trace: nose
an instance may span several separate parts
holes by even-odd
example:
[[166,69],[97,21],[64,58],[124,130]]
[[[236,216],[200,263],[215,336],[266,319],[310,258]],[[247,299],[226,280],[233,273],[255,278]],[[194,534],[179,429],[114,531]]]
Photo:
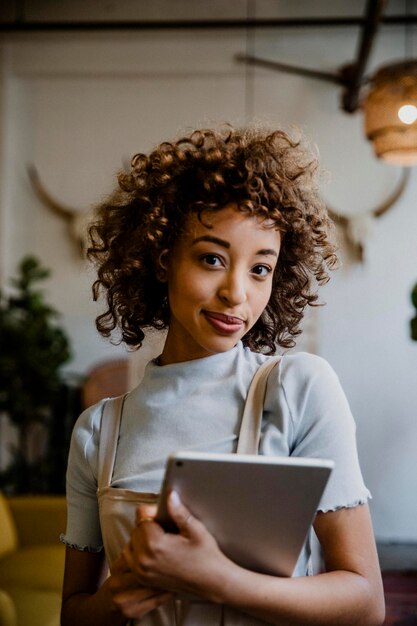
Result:
[[229,306],[236,306],[243,303],[247,300],[247,296],[245,276],[243,276],[241,272],[235,271],[233,272],[229,272],[225,275],[224,280],[220,286],[218,294],[221,301]]

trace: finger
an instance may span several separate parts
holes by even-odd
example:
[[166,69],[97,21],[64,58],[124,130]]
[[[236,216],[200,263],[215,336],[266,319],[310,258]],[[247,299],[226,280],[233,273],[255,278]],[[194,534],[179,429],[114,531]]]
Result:
[[138,527],[143,524],[148,523],[154,523],[154,518],[146,516],[147,517],[142,517],[137,521],[136,526]]
[[130,540],[132,544],[135,548],[140,544],[147,543],[151,538],[155,538],[159,536],[163,531],[160,525],[155,521],[153,517],[146,516],[139,519],[136,523],[131,532]]
[[146,518],[147,519],[152,519],[155,517],[157,509],[157,505],[144,504],[140,504],[137,506],[136,513],[136,523],[139,523],[141,519],[142,520]]
[[119,594],[115,594],[113,598],[113,602],[118,609],[127,617],[130,618],[139,619],[157,607],[171,601],[173,597],[173,594],[163,591],[149,590],[149,594],[138,593],[133,591],[123,592]]
[[121,604],[122,603],[134,602],[138,603],[169,593],[164,590],[155,588],[147,587],[138,587],[137,582],[135,588],[126,588],[113,591],[113,600],[117,603]]
[[191,535],[199,530],[202,525],[197,518],[195,518],[187,507],[182,502],[177,492],[174,490],[170,492],[168,499],[168,512],[179,529],[181,534]]
[[123,550],[122,555],[128,567],[131,571],[134,571],[133,567],[134,563],[133,556],[132,551],[133,553],[133,547],[131,542],[129,542],[124,546]]
[[[133,541],[126,544],[123,550],[123,555],[128,565],[129,570],[133,572],[136,578],[136,581],[144,585],[149,585],[152,578],[152,573],[150,563],[151,555],[145,547],[139,545],[135,548],[134,543],[134,537],[132,537]],[[156,523],[154,527],[157,527]],[[134,535],[134,530],[132,534]]]

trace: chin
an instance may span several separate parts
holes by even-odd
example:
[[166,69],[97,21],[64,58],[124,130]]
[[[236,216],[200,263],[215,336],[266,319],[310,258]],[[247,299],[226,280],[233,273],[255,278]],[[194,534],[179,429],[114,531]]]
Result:
[[240,340],[240,336],[239,338],[223,338],[219,340],[214,342],[210,345],[206,346],[207,351],[213,354],[222,353],[226,352],[234,348]]

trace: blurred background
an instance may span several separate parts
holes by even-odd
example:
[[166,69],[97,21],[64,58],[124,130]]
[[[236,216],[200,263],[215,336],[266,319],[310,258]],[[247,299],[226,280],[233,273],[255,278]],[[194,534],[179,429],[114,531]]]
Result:
[[[417,3],[394,0],[387,2],[344,1],[200,0],[31,0],[0,3],[0,285],[6,299],[22,259],[31,254],[50,275],[37,278],[44,303],[61,313],[48,323],[59,326],[66,337],[71,358],[58,359],[54,373],[66,390],[57,394],[43,427],[30,435],[42,450],[49,432],[69,431],[84,399],[77,394],[95,366],[116,359],[128,364],[122,381],[129,386],[137,382],[147,360],[158,353],[161,339],[154,335],[137,354],[99,338],[93,322],[101,306],[92,302],[91,289],[94,274],[80,252],[79,243],[92,208],[116,185],[116,172],[126,166],[133,155],[198,126],[263,122],[306,135],[318,153],[323,169],[321,187],[324,199],[338,220],[342,266],[321,293],[327,305],[309,312],[298,348],[313,351],[328,359],[340,377],[356,419],[359,452],[365,480],[374,497],[371,504],[377,540],[417,544],[417,343],[410,338],[410,319],[416,314],[410,296],[417,279],[417,180],[413,166],[404,170],[400,158],[386,161],[382,145],[379,158],[366,134],[366,100],[377,83],[370,80],[380,68],[417,57]],[[9,446],[19,439],[4,400],[1,422],[0,466],[4,471],[14,458]],[[52,491],[61,489],[64,470],[61,456],[60,476]],[[305,70],[297,73],[278,64],[296,66]],[[354,98],[346,105],[347,86]],[[362,48],[362,72],[357,72]],[[352,231],[360,233],[352,244]]]

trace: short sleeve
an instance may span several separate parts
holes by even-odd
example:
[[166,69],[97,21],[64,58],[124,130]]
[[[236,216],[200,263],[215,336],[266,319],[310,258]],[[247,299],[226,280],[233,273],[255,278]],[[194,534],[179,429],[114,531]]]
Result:
[[100,528],[97,493],[98,443],[103,404],[100,402],[82,413],[75,424],[71,440],[66,479],[67,515],[67,526],[65,535],[61,536],[61,541],[67,545],[76,549],[97,552],[101,550],[103,546]]
[[363,481],[359,463],[356,442],[356,426],[347,400],[338,378],[331,366],[321,357],[305,353],[297,353],[282,357],[276,372],[279,380],[275,380],[275,399],[271,399],[274,385],[269,384],[267,399],[270,405],[274,406],[279,426],[286,434],[289,456],[329,459],[333,460],[335,464],[319,506],[319,510],[324,512],[365,503],[371,496]]

